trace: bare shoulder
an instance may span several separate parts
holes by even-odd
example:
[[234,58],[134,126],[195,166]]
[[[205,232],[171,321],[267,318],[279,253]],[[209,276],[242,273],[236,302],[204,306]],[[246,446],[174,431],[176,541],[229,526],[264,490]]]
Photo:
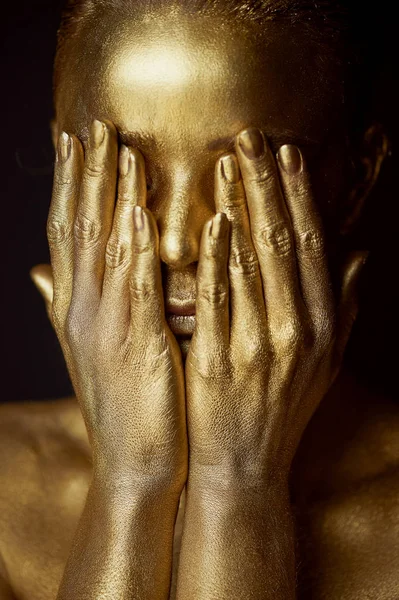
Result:
[[307,503],[352,490],[365,481],[369,481],[397,473],[399,466],[399,401],[370,389],[346,374],[338,382],[322,402],[305,431],[295,459],[292,476],[295,493],[299,500],[306,498]]
[[[74,397],[61,400],[2,404],[0,410],[0,549],[3,576],[11,585],[17,598],[27,597],[25,585],[30,586],[34,580],[37,587],[37,597],[52,597],[44,590],[49,581],[56,583],[64,565],[77,521],[83,508],[88,489],[91,467],[83,421]],[[32,589],[29,590],[30,597],[36,597]]]
[[316,413],[306,432],[295,463],[296,471],[293,475],[293,492],[296,499],[295,508],[297,529],[299,577],[301,584],[301,598],[354,600],[360,598],[372,598],[376,600],[397,600],[399,592],[399,404],[393,399],[352,384],[336,389]]
[[60,476],[64,468],[72,464],[82,455],[87,458],[87,437],[78,406],[74,397],[62,398],[64,399],[34,402],[4,403],[0,405],[0,451],[2,459],[0,463],[0,501],[5,496],[14,495],[20,485],[25,486],[29,480],[44,483],[43,476],[56,468]]
[[49,494],[61,485],[63,481],[69,479],[73,471],[81,470],[85,466],[90,466],[90,452],[84,423],[75,398],[68,397],[62,399],[36,402],[4,403],[0,405],[0,454],[2,458],[0,462],[0,506],[5,508],[28,502],[29,495],[35,491]]
[[393,468],[358,483],[352,487],[301,508],[296,518],[298,549],[298,578],[300,585],[299,599],[332,600],[339,598],[343,600],[357,600],[361,598],[369,598],[375,600],[397,600],[399,593],[399,469]]

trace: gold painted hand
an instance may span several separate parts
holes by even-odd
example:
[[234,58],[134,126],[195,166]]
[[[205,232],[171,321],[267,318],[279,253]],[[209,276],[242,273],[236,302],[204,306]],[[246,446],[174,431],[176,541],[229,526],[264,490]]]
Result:
[[118,151],[116,130],[112,123],[93,121],[85,159],[80,141],[75,136],[61,135],[56,162],[54,186],[47,228],[52,263],[53,297],[48,293],[52,282],[44,284],[40,266],[34,268],[32,274],[46,300],[47,310],[61,345],[86,425],[93,453],[93,466],[105,480],[119,486],[129,485],[161,486],[178,495],[185,482],[187,470],[187,448],[185,414],[184,377],[180,349],[165,320],[159,253],[159,234],[153,214],[146,207],[146,184],[144,158],[138,150],[122,146],[119,156],[119,177],[117,173]]
[[[314,206],[305,162],[295,146],[280,148],[278,166],[260,130],[249,128],[236,138],[236,154],[223,155],[216,165],[215,190],[217,215],[204,226],[197,274],[196,325],[185,365],[187,414],[190,453],[185,516],[177,586],[177,599],[240,598],[292,600],[296,597],[295,533],[291,511],[288,478],[291,463],[301,436],[311,416],[336,376],[356,312],[355,285],[364,258],[359,254],[351,257],[345,269],[340,303],[336,308],[329,275],[321,220]],[[242,151],[238,139],[246,140],[247,155]]]
[[336,307],[329,274],[322,224],[313,200],[306,164],[299,150],[292,145],[280,148],[277,163],[262,133],[252,127],[242,137],[247,140],[248,156],[236,139],[236,154],[225,155],[217,162],[215,174],[215,201],[218,214],[204,226],[197,279],[196,326],[185,365],[190,461],[189,477],[216,483],[225,480],[234,485],[245,484],[266,485],[273,480],[286,480],[295,451],[306,425],[337,374],[356,313],[356,282],[365,258],[364,253],[350,256],[345,268],[340,302]]

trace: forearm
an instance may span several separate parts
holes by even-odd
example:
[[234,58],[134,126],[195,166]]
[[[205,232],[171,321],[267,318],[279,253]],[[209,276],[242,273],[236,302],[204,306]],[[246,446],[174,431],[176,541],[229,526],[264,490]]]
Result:
[[121,600],[146,599],[163,600],[168,598],[172,563],[173,530],[178,504],[178,498],[166,492],[145,491],[132,487],[127,489],[117,488],[104,485],[101,480],[94,477],[90,487],[85,507],[77,529],[56,600]]
[[295,596],[295,567],[293,526],[287,486],[271,491],[254,491],[241,487],[199,485],[188,480],[186,508],[178,575],[177,600],[225,600],[233,598],[237,600],[250,598],[254,600],[293,600]]

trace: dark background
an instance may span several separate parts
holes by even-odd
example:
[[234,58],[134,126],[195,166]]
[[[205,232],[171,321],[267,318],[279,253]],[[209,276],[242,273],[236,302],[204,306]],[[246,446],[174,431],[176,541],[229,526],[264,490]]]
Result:
[[[61,3],[57,0],[12,2],[2,9],[3,17],[2,26],[1,113],[2,227],[1,286],[2,345],[0,358],[3,402],[57,398],[73,393],[58,342],[47,318],[43,300],[29,278],[29,270],[34,264],[50,262],[45,230],[51,194],[53,153],[49,125],[52,114],[52,65],[55,49],[55,35],[59,23]],[[398,103],[394,19],[386,4],[382,15],[374,8],[370,78],[372,73],[377,116],[384,125],[392,141],[392,156],[387,160],[375,193],[370,197],[361,223],[353,238],[353,247],[372,250],[361,285],[362,302],[360,314],[345,358],[355,373],[369,386],[396,397],[396,383],[398,375],[397,350],[399,341],[398,312],[398,202],[394,178],[399,171],[399,162],[395,152],[398,129],[396,114]],[[357,15],[361,21],[363,13],[361,7]],[[378,65],[377,74],[372,70]]]

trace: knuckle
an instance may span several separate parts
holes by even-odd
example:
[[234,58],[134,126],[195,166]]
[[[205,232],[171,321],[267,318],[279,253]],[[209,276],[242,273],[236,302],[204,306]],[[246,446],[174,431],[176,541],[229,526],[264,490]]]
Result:
[[248,249],[244,250],[232,250],[230,254],[231,260],[230,266],[235,270],[243,274],[250,275],[259,273],[259,263],[257,255],[252,249]]
[[273,183],[276,176],[275,171],[272,166],[268,165],[260,165],[256,170],[254,174],[249,177],[250,181],[256,184],[260,184],[264,187],[269,187],[269,185]]
[[123,210],[123,214],[131,213],[133,209],[133,200],[132,195],[128,190],[122,189],[124,190],[119,190],[117,204],[118,202],[119,207]]
[[134,281],[136,282],[131,282],[130,287],[130,292],[132,300],[138,302],[147,303],[153,298],[157,296],[157,291],[154,287],[149,284],[145,282],[140,282]]
[[112,240],[109,240],[106,246],[105,256],[106,266],[111,269],[115,269],[127,263],[127,254],[128,256],[126,245],[117,242]]
[[155,251],[154,246],[150,243],[144,244],[140,244],[136,242],[133,241],[132,246],[133,255],[134,254],[143,255],[147,255],[150,257],[155,256]]
[[229,218],[233,220],[237,218],[242,218],[243,212],[246,208],[246,201],[244,193],[237,190],[239,189],[232,188],[231,185],[223,190],[223,203],[224,209]]
[[103,176],[104,174],[104,168],[102,164],[94,161],[91,161],[86,163],[85,168],[85,175],[90,179],[96,179]]
[[260,364],[260,363],[265,364],[265,359],[268,353],[268,349],[266,343],[262,339],[248,340],[245,345],[245,360],[248,365],[252,365],[256,366]]
[[291,354],[303,345],[305,333],[301,325],[294,321],[288,321],[280,325],[273,335],[275,345],[277,349],[284,349],[289,354]]
[[63,188],[70,187],[74,188],[74,179],[66,172],[62,169],[57,169],[57,171],[55,175],[55,182],[57,187],[63,192],[64,192]]
[[298,235],[296,242],[300,251],[306,254],[309,254],[315,257],[323,258],[326,255],[324,239],[322,235],[318,232],[313,230],[308,230]]
[[94,221],[81,214],[79,214],[76,218],[74,225],[74,234],[76,239],[86,243],[93,243],[97,242],[100,237],[101,231],[101,224]]
[[282,223],[267,226],[254,233],[255,242],[262,248],[265,248],[272,253],[278,256],[283,257],[289,255],[293,249],[293,245],[292,236],[288,226]]
[[70,228],[65,222],[54,219],[48,219],[46,227],[47,238],[50,243],[61,243],[65,241],[70,235]]
[[228,291],[226,285],[222,283],[209,283],[200,286],[199,293],[199,297],[203,300],[208,304],[215,308],[221,307],[226,303]]

